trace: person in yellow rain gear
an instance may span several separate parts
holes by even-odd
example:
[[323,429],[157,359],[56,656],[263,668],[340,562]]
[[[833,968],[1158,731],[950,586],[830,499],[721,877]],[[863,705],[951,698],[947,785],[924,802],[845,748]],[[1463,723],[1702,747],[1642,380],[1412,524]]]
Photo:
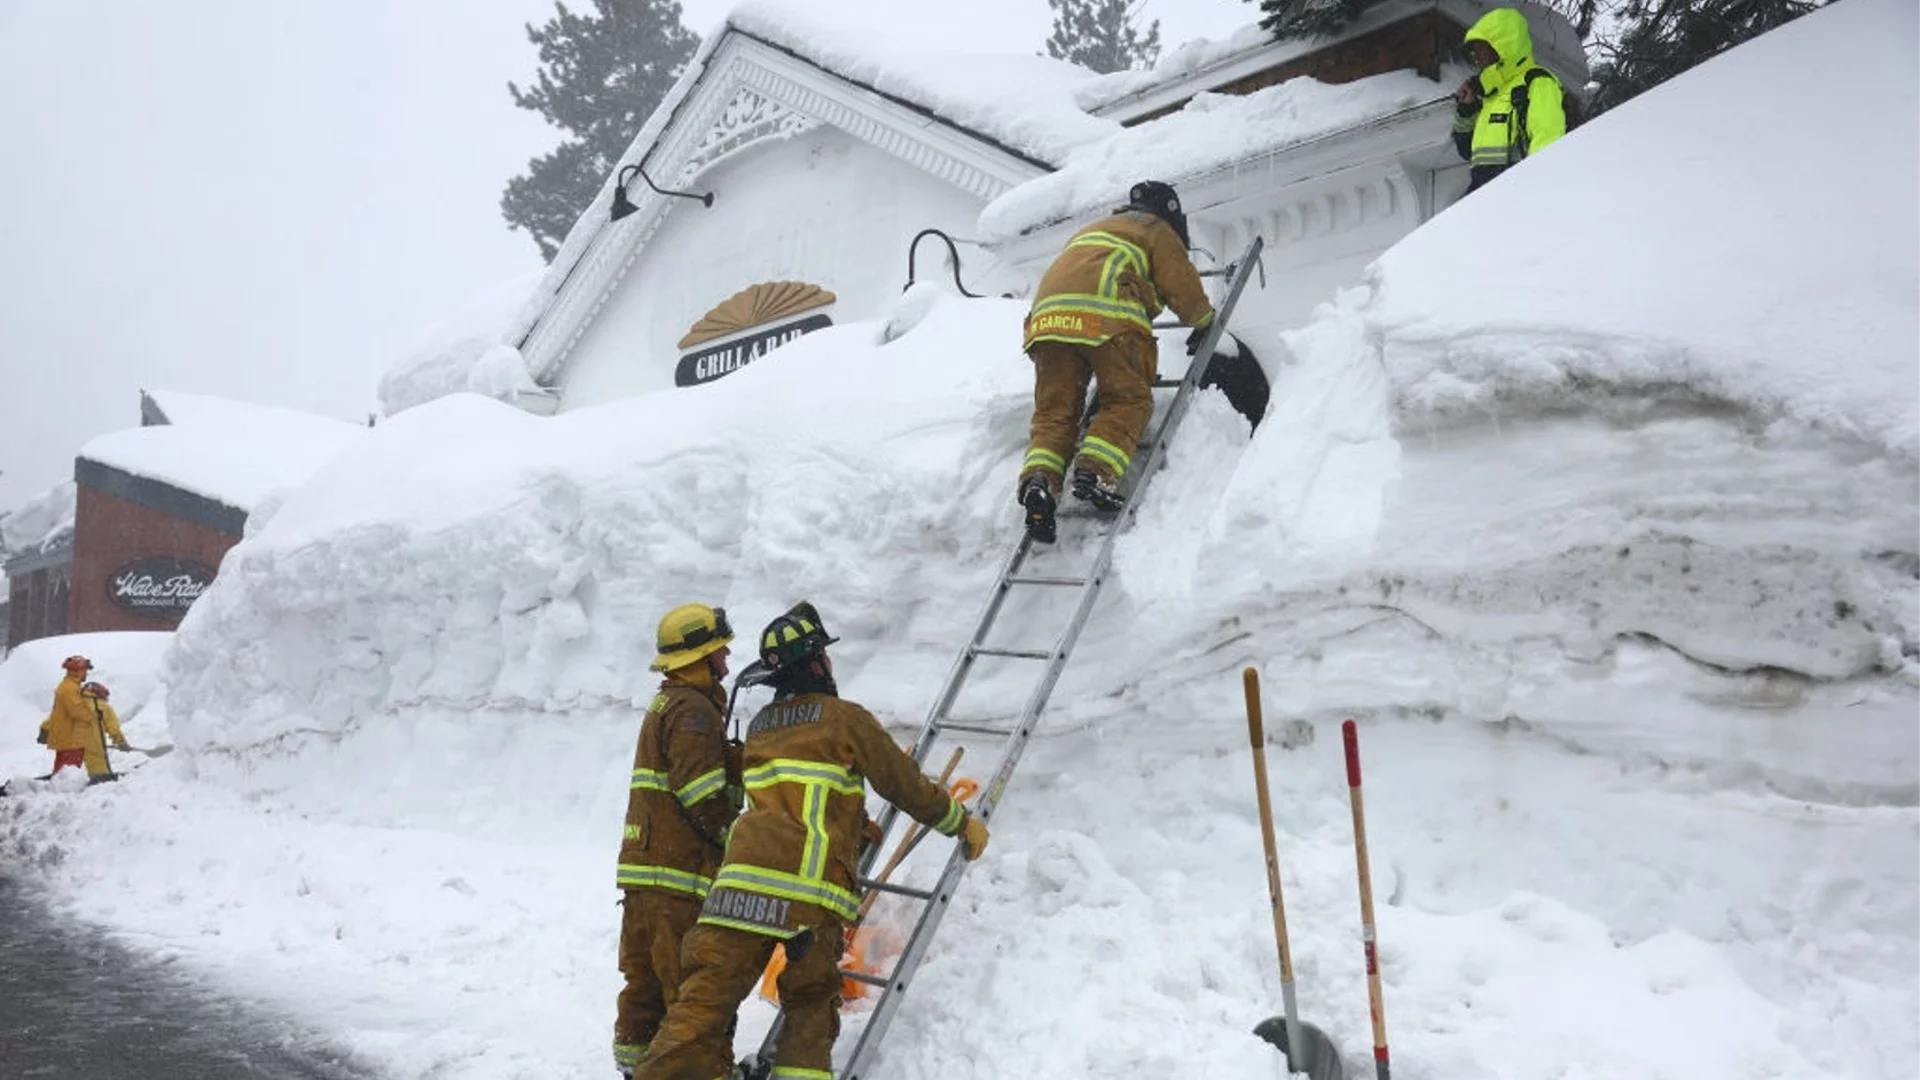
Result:
[[[1056,539],[1055,512],[1072,452],[1073,495],[1106,511],[1121,506],[1120,488],[1139,438],[1153,412],[1152,388],[1159,360],[1151,320],[1168,306],[1192,329],[1186,345],[1189,356],[1196,352],[1215,313],[1188,253],[1187,221],[1175,189],[1160,181],[1143,181],[1130,188],[1128,205],[1078,231],[1043,275],[1025,325],[1024,347],[1035,367],[1035,391],[1029,443],[1016,494],[1025,514],[1027,532],[1036,542],[1051,543]],[[1096,407],[1076,450],[1074,443],[1090,380],[1097,386]]]
[[1470,163],[1470,194],[1528,156],[1567,134],[1569,100],[1557,78],[1536,64],[1526,17],[1514,7],[1489,10],[1465,33],[1464,46],[1469,60],[1479,71],[1462,82],[1456,93],[1456,119],[1453,131],[1456,151]]
[[868,710],[839,696],[826,646],[833,643],[813,605],[802,602],[768,624],[761,634],[759,663],[776,698],[755,715],[748,728],[742,765],[750,806],[736,823],[699,921],[684,945],[685,978],[648,1052],[635,1071],[635,1080],[716,1080],[734,1069],[730,1032],[737,1008],[754,986],[777,944],[783,944],[789,962],[776,981],[785,1016],[771,1075],[779,1080],[831,1080],[831,1050],[838,1035],[841,979],[837,964],[845,944],[844,928],[858,913],[857,854],[864,837],[866,784],[917,820],[948,836],[960,836],[969,859],[978,858],[988,844],[988,829],[902,751]]
[[52,709],[40,726],[39,740],[55,753],[54,766],[49,778],[68,766],[83,766],[91,784],[117,779],[107,754],[107,746],[124,751],[131,750],[123,735],[117,715],[108,702],[109,692],[103,684],[85,681],[93,666],[87,656],[73,655],[63,661],[64,677],[55,689]]
[[725,679],[733,634],[724,609],[691,602],[671,609],[659,622],[652,670],[665,674],[638,733],[617,881],[623,896],[618,966],[626,979],[618,1000],[612,1051],[616,1068],[628,1076],[648,1047],[679,990],[682,941],[695,924],[720,862],[728,832],[739,811],[736,756],[730,752],[724,728]]

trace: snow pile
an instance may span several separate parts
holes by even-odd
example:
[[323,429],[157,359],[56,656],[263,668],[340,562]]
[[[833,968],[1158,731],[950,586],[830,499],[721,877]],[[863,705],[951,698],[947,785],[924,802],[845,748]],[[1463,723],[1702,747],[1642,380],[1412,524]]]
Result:
[[250,510],[266,502],[275,491],[300,484],[329,459],[364,435],[365,427],[292,409],[263,406],[209,396],[161,392],[153,395],[170,418],[180,411],[174,423],[126,430],[96,437],[82,446],[79,457],[198,494],[239,509]]
[[469,304],[420,337],[384,375],[377,390],[382,412],[386,417],[451,393],[473,393],[512,403],[524,395],[540,393],[517,349],[503,339],[544,273],[509,282],[475,297]]
[[[1912,47],[1917,24],[1913,6],[1869,2],[1798,22],[1719,58],[1608,114],[1439,216],[1383,257],[1369,276],[1370,291],[1345,301],[1358,307],[1362,333],[1382,338],[1397,408],[1409,418],[1495,414],[1520,402],[1560,399],[1591,384],[1648,392],[1677,389],[1737,403],[1767,419],[1780,417],[1855,436],[1905,456],[1920,455],[1920,335],[1915,300],[1920,294],[1920,220],[1914,194],[1920,178],[1914,120],[1920,109]],[[1792,133],[1817,129],[1845,151],[1843,171],[1796,152]],[[1842,68],[1861,105],[1835,111],[1827,100],[1828,73]],[[1606,183],[1625,153],[1644,164],[1644,183]]]
[[1082,86],[1075,97],[1080,107],[1092,113],[1110,104],[1195,75],[1264,48],[1274,41],[1271,34],[1253,22],[1225,38],[1217,40],[1195,39],[1165,50],[1152,68],[1144,70],[1126,70],[1104,74]]
[[1382,115],[1445,97],[1433,81],[1402,70],[1335,86],[1302,76],[1248,95],[1198,94],[1178,112],[1147,125],[1117,129],[1108,138],[1075,149],[1060,170],[1016,187],[987,205],[979,218],[985,236],[1004,239],[1065,219],[1108,208],[1138,179],[1153,177],[1174,181],[1233,163],[1264,150],[1281,148],[1354,126]]
[[[1753,129],[1728,143],[1721,173],[1666,190],[1675,218],[1621,215],[1667,138],[1662,96],[1742,101],[1812,91],[1805,65],[1736,65],[1742,49],[1594,128],[1615,150],[1575,179],[1588,212],[1637,237],[1635,261],[1593,263],[1578,303],[1481,285],[1482,248],[1558,281],[1573,278],[1565,231],[1462,232],[1432,258],[1457,285],[1402,287],[1426,231],[1384,259],[1372,293],[1329,308],[1298,334],[1258,435],[1216,395],[1197,400],[994,822],[993,846],[969,874],[872,1071],[897,1080],[1110,1080],[1160,1074],[1270,1080],[1278,1059],[1247,1032],[1280,1003],[1238,675],[1261,669],[1301,1007],[1365,1073],[1369,1033],[1339,719],[1361,719],[1380,955],[1396,1072],[1413,1080],[1577,1075],[1602,1080],[1869,1080],[1920,1073],[1920,731],[1920,469],[1887,402],[1911,401],[1910,371],[1805,351],[1802,371],[1845,374],[1848,393],[1824,395],[1781,354],[1728,349],[1722,296],[1798,295],[1791,341],[1893,339],[1828,314],[1856,298],[1825,256],[1758,262],[1737,234],[1705,241],[1673,222],[1796,176]],[[658,614],[690,598],[723,604],[748,633],[800,596],[815,600],[834,633],[841,687],[905,733],[923,714],[962,643],[1017,525],[1011,497],[1031,405],[1016,301],[913,297],[898,321],[823,329],[716,383],[539,419],[470,394],[405,410],[331,460],[239,546],[178,630],[167,694],[180,751],[113,790],[0,799],[0,852],[37,873],[78,916],[119,926],[352,1044],[370,1068],[427,1079],[603,1076],[615,989],[612,868]],[[1779,32],[1797,55],[1854,54],[1913,27],[1900,0],[1849,0]],[[1800,244],[1839,206],[1880,221],[1883,181],[1868,170],[1828,169],[1832,204],[1770,199],[1769,229]],[[1596,331],[1585,311],[1619,312],[1649,266],[1706,271],[1661,280],[1697,317],[1659,316],[1658,337]],[[1447,321],[1468,304],[1533,351],[1539,378],[1491,368],[1485,327]],[[1859,265],[1902,282],[1910,264],[1850,225],[1825,228]],[[969,716],[1007,715],[1032,684],[983,664]],[[1460,218],[1524,204],[1546,155],[1459,207]],[[1034,573],[1072,572],[1084,523],[1070,521]],[[1048,636],[1064,614],[1012,602],[1004,626]],[[744,1009],[739,1044],[756,1043],[772,1012],[758,1001]],[[997,750],[975,745],[960,771],[987,778]],[[948,846],[929,843],[906,875],[920,884]],[[1404,389],[1458,379],[1458,400]],[[1555,355],[1583,358],[1574,378],[1541,366]],[[1598,376],[1663,364],[1644,381]]]
[[62,482],[10,512],[0,516],[0,559],[8,559],[54,549],[69,541],[73,534],[77,489],[72,480]]

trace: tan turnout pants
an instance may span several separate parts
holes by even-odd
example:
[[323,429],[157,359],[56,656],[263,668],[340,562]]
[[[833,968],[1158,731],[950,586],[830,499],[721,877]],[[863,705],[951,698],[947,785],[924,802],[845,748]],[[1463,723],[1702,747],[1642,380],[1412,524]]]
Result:
[[635,1063],[653,1039],[677,993],[682,974],[681,957],[684,939],[696,924],[702,907],[699,897],[655,888],[623,889],[621,928],[618,961],[626,982],[618,997],[613,1041],[616,1062]]
[[[733,1066],[732,1029],[737,1010],[762,974],[778,942],[776,938],[741,930],[702,924],[686,938],[682,961],[685,974],[676,999],[635,1073],[635,1080],[720,1080]],[[785,1018],[776,1053],[775,1076],[830,1076],[832,1048],[840,1030],[841,981],[838,963],[844,948],[844,926],[835,918],[814,927],[812,944],[800,959],[789,962],[776,981]]]
[[[1151,335],[1127,333],[1094,347],[1047,340],[1034,342],[1027,352],[1035,367],[1035,390],[1029,449],[1020,482],[1035,474],[1044,476],[1058,496],[1071,450],[1075,466],[1090,469],[1105,479],[1117,482],[1126,472],[1139,439],[1154,410],[1151,388],[1157,373],[1157,342]],[[1075,442],[1090,380],[1098,387],[1095,411],[1077,448]]]

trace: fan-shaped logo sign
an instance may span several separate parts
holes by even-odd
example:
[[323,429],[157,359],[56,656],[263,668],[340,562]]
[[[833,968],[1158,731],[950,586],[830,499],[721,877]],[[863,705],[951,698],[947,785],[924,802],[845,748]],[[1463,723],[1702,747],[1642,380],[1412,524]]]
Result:
[[818,286],[800,282],[782,281],[757,284],[730,297],[699,319],[677,345],[683,350],[698,349],[683,353],[676,370],[675,385],[690,386],[712,381],[736,370],[804,334],[832,325],[832,319],[822,309],[836,302],[835,294]]
[[213,569],[194,560],[165,556],[150,556],[128,562],[116,570],[107,581],[108,596],[116,606],[132,614],[159,619],[179,618],[215,577]]

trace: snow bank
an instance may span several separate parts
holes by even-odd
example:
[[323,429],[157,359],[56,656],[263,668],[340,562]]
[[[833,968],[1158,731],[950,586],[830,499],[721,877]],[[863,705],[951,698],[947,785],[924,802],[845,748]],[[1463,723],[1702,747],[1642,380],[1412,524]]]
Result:
[[[1858,0],[1832,6],[1709,62],[1605,115],[1424,226],[1379,259],[1365,291],[1351,296],[1392,377],[1396,406],[1409,422],[1567,399],[1595,383],[1628,391],[1692,393],[1734,402],[1766,418],[1782,417],[1857,437],[1911,458],[1920,454],[1920,253],[1911,241],[1920,231],[1914,195],[1920,176],[1914,6],[1897,0]],[[1832,79],[1844,70],[1850,106],[1832,108]],[[1832,153],[1810,153],[1799,137],[1811,130]]]

